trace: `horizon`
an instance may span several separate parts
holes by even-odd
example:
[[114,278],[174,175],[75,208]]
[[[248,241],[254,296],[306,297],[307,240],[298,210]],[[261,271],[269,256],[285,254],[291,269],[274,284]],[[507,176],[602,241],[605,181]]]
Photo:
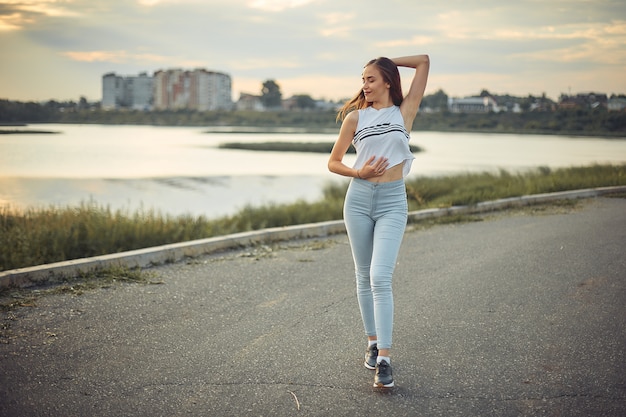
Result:
[[[338,101],[354,95],[360,88],[362,65],[371,58],[379,56],[397,56],[428,53],[432,61],[426,96],[442,90],[451,97],[469,97],[487,89],[491,94],[521,97],[545,95],[556,101],[560,96],[595,92],[609,95],[626,93],[626,3],[618,0],[598,0],[592,3],[570,0],[547,2],[528,0],[506,3],[496,0],[449,0],[428,4],[399,0],[385,7],[373,0],[362,0],[357,8],[348,0],[235,0],[228,2],[213,0],[66,0],[4,0],[0,17],[0,47],[3,52],[3,64],[0,68],[0,95],[11,101],[78,101],[82,96],[92,103],[102,100],[102,75],[112,72],[123,76],[151,72],[145,68],[204,68],[229,74],[232,78],[232,98],[235,102],[242,93],[259,95],[263,81],[275,80],[286,98],[303,93],[320,100]],[[402,68],[403,86],[407,90],[412,71]]]
[[[483,90],[487,91],[492,96],[508,96],[518,98],[526,98],[530,95],[536,98],[540,98],[544,94],[535,94],[531,93],[521,96],[505,92],[500,92],[496,93],[487,88],[483,88],[475,93],[462,96],[455,96],[451,95],[444,89],[439,89],[435,91],[425,93],[424,97],[432,95],[436,93],[440,90],[444,92],[449,98],[466,98],[479,97]],[[102,101],[102,97],[95,100],[89,100],[86,96],[82,95],[77,98],[60,99],[54,98],[50,98],[39,100],[16,100],[0,96],[0,100],[5,100],[13,102],[34,102],[40,104],[44,104],[52,101],[60,103],[73,102],[77,102],[84,98],[91,104],[99,103]],[[579,95],[596,95],[601,94],[605,95],[609,98],[614,95],[624,97],[626,93],[608,93],[601,91],[578,91],[580,92],[562,93],[560,94],[571,97]],[[347,97],[334,100],[324,98],[316,97],[309,93],[305,92],[301,92],[287,97],[284,93],[281,99],[285,100],[298,95],[305,95],[310,97],[315,100],[339,103],[350,99]],[[546,94],[546,98],[557,103],[560,97],[551,97]],[[115,74],[121,76],[134,76],[130,74]],[[235,103],[240,99],[234,96],[233,103]],[[280,80],[274,80],[280,88]],[[259,91],[262,85],[263,81],[259,81]],[[259,92],[254,95],[260,96],[262,92]],[[241,92],[245,94],[254,94],[249,92]],[[281,86],[281,93],[283,92]]]

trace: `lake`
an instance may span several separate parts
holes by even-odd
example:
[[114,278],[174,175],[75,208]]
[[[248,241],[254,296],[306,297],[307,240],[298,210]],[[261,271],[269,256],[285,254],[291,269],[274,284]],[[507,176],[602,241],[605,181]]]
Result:
[[[326,171],[328,154],[265,152],[219,149],[219,144],[226,142],[278,141],[303,142],[334,142],[336,134],[207,132],[207,128],[103,125],[31,125],[25,129],[48,130],[61,132],[57,134],[34,134],[0,135],[0,205],[19,208],[49,206],[73,206],[90,201],[116,209],[133,210],[153,210],[172,215],[188,214],[212,217],[233,214],[245,206],[292,202],[299,199],[314,201],[321,197],[324,185],[331,181],[348,181]],[[556,136],[425,132],[413,131],[411,141],[425,150],[416,155],[411,176],[431,176],[469,172],[506,170],[516,172],[543,166],[554,168],[605,163],[626,163],[626,140]],[[352,164],[354,155],[347,155],[346,162]]]

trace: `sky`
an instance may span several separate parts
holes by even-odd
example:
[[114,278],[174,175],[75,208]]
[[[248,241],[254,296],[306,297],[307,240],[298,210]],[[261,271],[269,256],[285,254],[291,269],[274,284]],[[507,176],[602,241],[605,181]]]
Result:
[[[494,94],[547,96],[557,100],[561,94],[592,92],[626,95],[626,0],[442,0],[436,1],[402,0],[0,0],[0,99],[25,101],[74,100],[84,97],[91,102],[102,99],[102,76],[109,72],[124,75],[152,74],[158,70],[176,68],[191,69],[200,68],[227,73],[232,77],[234,101],[241,93],[260,94],[263,81],[275,79],[285,98],[297,94],[307,94],[316,99],[341,100],[354,95],[360,88],[363,65],[372,58],[383,56],[392,57],[425,53],[430,56],[431,66],[426,95],[442,90],[451,97],[465,97],[479,94],[484,89]],[[407,89],[412,72],[402,68],[403,83]]]

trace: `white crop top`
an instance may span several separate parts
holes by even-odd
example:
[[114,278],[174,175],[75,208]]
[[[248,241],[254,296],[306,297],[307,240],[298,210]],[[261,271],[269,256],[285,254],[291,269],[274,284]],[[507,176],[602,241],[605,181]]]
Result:
[[396,105],[378,110],[372,107],[358,110],[359,117],[356,131],[353,140],[353,144],[356,150],[357,157],[353,168],[358,169],[362,167],[373,154],[377,159],[382,156],[388,158],[389,168],[404,162],[403,169],[403,177],[407,176],[410,171],[412,163],[415,158],[409,147],[409,141],[410,135],[404,125],[404,121],[399,107]]

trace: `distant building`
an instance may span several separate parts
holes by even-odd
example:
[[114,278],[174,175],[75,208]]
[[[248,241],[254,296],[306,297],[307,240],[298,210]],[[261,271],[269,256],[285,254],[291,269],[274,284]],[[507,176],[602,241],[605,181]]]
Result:
[[153,87],[153,77],[148,76],[146,73],[142,73],[137,76],[119,76],[114,73],[107,73],[102,78],[102,109],[112,109],[127,108],[143,110],[148,110],[152,107]]
[[161,110],[169,109],[173,110],[180,109],[189,109],[201,111],[216,110],[230,110],[233,106],[231,97],[232,91],[232,84],[231,77],[227,74],[199,69],[189,71],[180,69],[158,70],[154,75],[154,108]]
[[141,73],[137,76],[127,77],[126,81],[128,93],[130,100],[130,106],[132,109],[143,110],[147,110],[151,109],[153,100],[153,77],[149,76],[145,73]]
[[517,113],[521,113],[522,111],[521,105],[517,102],[513,102],[509,101],[510,102],[507,102],[502,105],[498,105],[497,107],[499,111]]
[[236,110],[259,111],[263,111],[264,107],[261,101],[261,97],[260,96],[247,93],[241,93],[239,99],[236,104]]
[[154,107],[156,110],[177,109],[181,109],[186,108],[189,101],[189,81],[186,76],[186,72],[177,68],[176,70],[158,71],[154,73]]
[[137,76],[119,76],[112,72],[105,74],[102,78],[102,109],[119,109],[123,108],[145,110],[158,109],[163,110],[188,109],[201,111],[225,109],[230,110],[233,106],[231,95],[232,86],[231,77],[226,74],[200,69],[190,71],[179,69],[157,71],[152,77],[143,72]]
[[626,109],[626,98],[620,97],[613,97],[608,100],[608,102],[607,106],[609,111],[625,111]]
[[497,112],[499,109],[495,100],[489,96],[483,97],[455,98],[448,98],[448,107],[451,112],[456,113],[486,113],[492,111]]
[[295,95],[291,97],[286,99],[282,99],[281,106],[282,110],[292,111],[298,109],[296,110],[301,110],[299,107],[298,99]]
[[121,105],[123,101],[123,77],[116,76],[115,73],[107,73],[102,78],[102,100],[101,105],[103,109],[114,109]]
[[602,107],[607,108],[608,102],[608,98],[606,94],[598,93],[580,93],[575,96],[565,95],[561,95],[559,102],[559,108],[564,109],[573,109],[580,108],[585,109]]
[[327,100],[322,99],[320,100],[316,100],[315,103],[315,108],[319,110],[326,111],[336,111],[344,104],[340,103],[339,105],[331,101],[327,101]]
[[529,106],[529,111],[537,112],[541,112],[552,111],[556,109],[555,103],[550,100],[545,98],[546,97],[542,97],[534,100]]
[[217,72],[202,70],[197,70],[192,73],[192,80],[197,84],[197,99],[194,103],[192,100],[192,106],[195,105],[197,110],[230,110],[233,108],[232,95],[232,81],[230,76],[226,74]]

